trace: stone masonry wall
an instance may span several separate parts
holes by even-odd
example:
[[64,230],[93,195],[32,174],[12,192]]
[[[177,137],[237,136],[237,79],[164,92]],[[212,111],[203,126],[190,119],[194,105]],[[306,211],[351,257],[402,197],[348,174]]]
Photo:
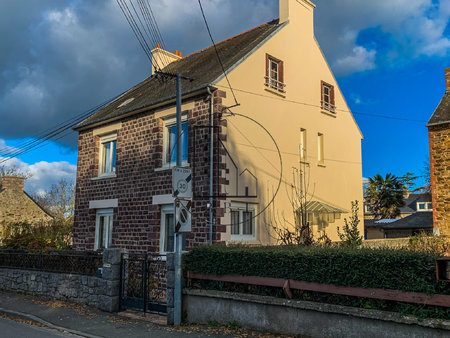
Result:
[[[152,197],[156,195],[167,195],[172,193],[172,180],[171,169],[160,169],[163,165],[164,135],[164,119],[155,116],[153,110],[121,119],[122,126],[117,132],[116,177],[105,179],[92,179],[98,176],[99,154],[99,136],[95,136],[92,129],[79,132],[74,238],[74,247],[78,250],[90,250],[94,249],[96,210],[89,208],[89,201],[97,200],[118,199],[118,207],[114,208],[112,242],[112,247],[125,248],[132,252],[160,252],[160,231],[161,205],[152,205]],[[186,248],[208,242],[209,230],[209,215],[208,211],[210,142],[210,99],[207,94],[194,98],[194,108],[188,111],[189,136],[188,161],[193,171],[193,182],[194,198],[192,208],[192,232],[186,235]],[[217,134],[221,131],[219,117],[222,107],[222,99],[226,93],[217,90],[214,94],[214,117]],[[221,233],[227,230],[219,224],[224,211],[218,207],[215,211],[216,222],[213,231],[213,239],[216,243],[221,242]],[[220,191],[221,157],[216,145],[214,152],[215,168],[214,178],[215,182],[214,188],[216,192]],[[216,206],[220,206],[217,200]]]
[[433,127],[429,127],[429,139],[431,186],[432,188],[433,220],[434,228],[438,228],[441,236],[450,236],[450,152],[450,124],[446,124]]
[[103,271],[102,278],[91,276],[77,275],[65,273],[57,273],[4,268],[0,268],[0,290],[19,292],[35,295],[47,296],[53,299],[62,300],[87,304],[104,311],[114,312],[119,310],[120,272],[120,263],[121,251],[117,249],[108,249],[104,251],[103,260]]

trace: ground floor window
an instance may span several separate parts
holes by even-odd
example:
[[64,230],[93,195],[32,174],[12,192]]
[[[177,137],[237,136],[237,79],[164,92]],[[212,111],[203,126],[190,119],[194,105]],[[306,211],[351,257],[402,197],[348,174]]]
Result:
[[161,207],[161,220],[160,243],[160,253],[174,252],[174,228],[175,230],[174,221],[174,209],[173,205],[167,205]]
[[107,248],[110,248],[112,244],[113,219],[113,209],[98,209],[96,215],[96,224],[95,243],[94,248],[95,250]]
[[232,203],[230,208],[231,226],[231,240],[256,240],[256,205],[252,204],[244,203]]

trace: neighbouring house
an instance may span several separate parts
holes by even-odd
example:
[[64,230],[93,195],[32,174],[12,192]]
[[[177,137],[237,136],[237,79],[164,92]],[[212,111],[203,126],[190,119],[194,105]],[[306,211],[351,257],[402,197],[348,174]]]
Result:
[[430,162],[430,176],[432,195],[434,233],[446,236],[450,236],[450,137],[450,67],[445,70],[445,79],[446,91],[441,101],[426,125],[428,127]]
[[404,200],[404,206],[399,208],[400,212],[399,216],[395,219],[375,219],[366,204],[365,206],[364,221],[365,233],[365,239],[398,238],[408,237],[416,235],[420,233],[432,234],[433,230],[433,211],[430,193],[411,193]]
[[24,190],[24,183],[25,179],[23,177],[9,176],[1,177],[0,188],[0,226],[10,223],[26,222],[34,224],[51,220],[54,218],[50,215],[35,202],[30,195],[27,194]]
[[[217,50],[238,102],[237,107],[213,46],[184,57],[179,52],[171,53],[157,46],[151,53],[164,72],[177,73],[192,79],[183,81],[183,119],[181,140],[183,165],[192,169],[193,200],[191,209],[192,231],[186,234],[186,248],[211,242],[224,243],[272,244],[278,242],[273,227],[292,226],[298,219],[298,206],[291,206],[293,187],[302,185],[307,196],[304,206],[315,236],[325,233],[333,240],[338,240],[337,229],[350,214],[351,201],[362,201],[361,133],[315,38],[313,28],[314,4],[308,0],[280,0],[280,18],[218,43]],[[79,133],[74,239],[75,249],[98,249],[106,247],[125,247],[132,251],[167,252],[173,249],[174,216],[171,169],[175,163],[175,82],[173,78],[153,74],[113,102],[90,116],[75,128]]]

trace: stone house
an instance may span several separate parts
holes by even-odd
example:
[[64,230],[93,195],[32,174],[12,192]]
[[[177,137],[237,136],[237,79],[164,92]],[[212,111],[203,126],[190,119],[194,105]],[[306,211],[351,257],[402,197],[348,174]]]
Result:
[[[297,219],[297,211],[293,212],[293,187],[301,179],[308,182],[306,211],[316,237],[325,232],[333,241],[338,239],[336,228],[343,225],[343,218],[349,215],[352,200],[362,201],[361,133],[315,38],[313,21],[315,4],[308,0],[280,0],[280,18],[218,43],[217,50],[233,90],[228,85],[214,48],[210,47],[185,57],[179,52],[171,53],[157,46],[151,53],[164,72],[179,73],[193,81],[183,81],[182,154],[183,165],[192,169],[193,198],[191,211],[192,231],[186,234],[186,248],[208,243],[224,243],[272,244],[277,242],[273,229],[293,226]],[[153,74],[75,127],[79,134],[77,178],[74,226],[74,247],[81,250],[108,247],[125,247],[132,251],[163,252],[172,251],[174,210],[172,192],[172,170],[175,160],[175,79]],[[240,105],[236,106],[234,95]]]
[[0,185],[0,226],[4,224],[20,222],[37,223],[53,219],[54,218],[50,215],[35,202],[24,190],[24,177],[7,176],[6,177],[2,177]]
[[433,232],[432,200],[430,193],[410,193],[404,200],[404,206],[399,208],[400,214],[396,219],[387,219],[375,220],[369,209],[365,208],[364,222],[365,232],[365,239],[398,238],[403,238],[413,236],[422,233],[427,233],[429,234]]
[[429,139],[430,167],[430,175],[432,192],[433,214],[433,221],[435,233],[445,236],[450,236],[450,159],[449,155],[450,151],[450,68],[445,68],[445,92],[443,97],[427,124]]

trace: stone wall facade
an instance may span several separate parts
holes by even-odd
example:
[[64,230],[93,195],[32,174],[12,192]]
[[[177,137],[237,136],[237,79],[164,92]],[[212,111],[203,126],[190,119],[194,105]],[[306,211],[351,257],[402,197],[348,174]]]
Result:
[[45,221],[49,221],[53,218],[46,213],[43,209],[34,202],[31,197],[24,192],[24,178],[20,177],[3,177],[0,184],[0,226],[7,223],[28,222],[33,224]]
[[428,128],[429,134],[430,169],[430,171],[432,193],[433,215],[433,220],[434,228],[438,230],[440,235],[450,237],[450,156],[450,124],[442,124],[444,125],[433,126]]
[[[117,206],[113,208],[112,247],[126,248],[131,252],[160,252],[161,205],[153,204],[153,196],[172,195],[172,169],[163,167],[164,135],[164,119],[153,111],[146,111],[120,120],[121,128],[117,130],[116,175],[105,179],[97,179],[99,167],[99,152],[100,138],[94,133],[95,128],[79,131],[79,137],[75,214],[74,225],[74,247],[78,250],[94,250],[96,219],[96,209],[90,207],[90,201],[103,200],[117,200]],[[207,243],[209,235],[209,216],[208,205],[209,199],[210,125],[210,97],[206,93],[190,100],[194,107],[187,111],[188,119],[188,162],[193,171],[193,185],[194,197],[192,207],[192,232],[186,234],[186,247],[190,248],[196,245]],[[221,162],[223,158],[216,140],[214,148],[214,188],[216,193],[220,191],[225,167]],[[221,127],[220,114],[223,108],[222,102],[225,92],[215,90],[213,103],[214,109],[214,133],[221,137]],[[213,236],[213,242],[221,243],[221,233],[227,230],[219,224],[224,212],[220,207],[220,200],[215,200]]]
[[120,276],[120,267],[121,251],[118,249],[108,249],[104,251],[103,260],[102,277],[79,275],[64,273],[57,273],[6,268],[0,268],[0,290],[19,292],[35,295],[45,296],[55,299],[87,304],[104,311],[115,312],[119,310]]

